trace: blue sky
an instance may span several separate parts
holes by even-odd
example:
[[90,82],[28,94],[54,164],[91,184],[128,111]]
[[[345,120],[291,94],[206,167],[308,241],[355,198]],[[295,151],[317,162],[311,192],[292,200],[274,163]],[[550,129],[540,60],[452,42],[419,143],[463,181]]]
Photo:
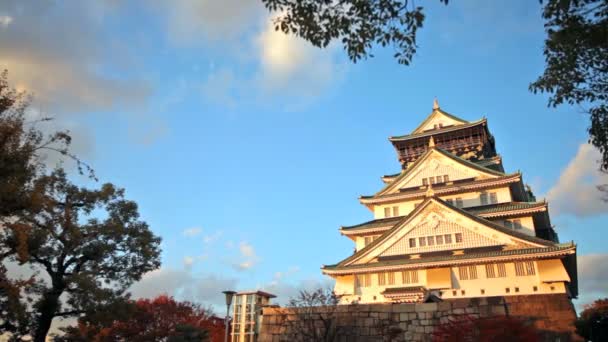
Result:
[[100,179],[126,187],[128,197],[139,202],[142,217],[163,240],[163,266],[134,287],[136,296],[150,296],[165,291],[178,297],[210,304],[222,303],[221,290],[263,288],[287,298],[298,288],[327,282],[318,268],[341,260],[352,252],[352,242],[338,233],[339,226],[359,223],[372,218],[371,212],[358,203],[357,196],[376,192],[381,186],[380,176],[400,170],[389,136],[409,133],[429,114],[435,96],[444,110],[471,121],[486,116],[507,171],[521,170],[539,198],[548,197],[553,221],[562,241],[574,240],[579,246],[579,269],[583,296],[579,303],[607,294],[608,261],[602,229],[607,225],[608,205],[600,201],[594,185],[608,180],[596,172],[597,153],[586,144],[587,117],[574,107],[546,108],[547,96],[529,93],[528,86],[544,69],[542,51],[544,34],[538,1],[501,2],[453,1],[447,7],[436,1],[423,1],[428,16],[419,38],[419,49],[412,66],[399,66],[392,58],[392,49],[376,49],[374,58],[352,65],[337,44],[320,51],[299,40],[273,32],[268,15],[257,0],[144,2],[108,0],[93,3],[3,1],[0,5],[0,68],[7,68],[16,85],[35,94],[32,112],[51,114],[57,119],[48,129],[65,128],[73,130],[75,151],[93,165]]

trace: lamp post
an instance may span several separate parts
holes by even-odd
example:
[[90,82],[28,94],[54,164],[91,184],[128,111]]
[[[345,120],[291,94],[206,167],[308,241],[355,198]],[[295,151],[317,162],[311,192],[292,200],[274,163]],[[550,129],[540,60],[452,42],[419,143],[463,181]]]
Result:
[[228,342],[229,330],[230,308],[234,294],[237,292],[233,291],[222,291],[225,295],[227,310],[225,320],[225,333],[224,342]]

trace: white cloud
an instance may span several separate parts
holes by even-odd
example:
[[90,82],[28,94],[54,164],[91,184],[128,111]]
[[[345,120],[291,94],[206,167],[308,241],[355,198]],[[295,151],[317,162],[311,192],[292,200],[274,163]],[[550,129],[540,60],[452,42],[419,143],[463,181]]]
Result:
[[[106,38],[104,23],[100,16],[108,16],[114,13],[99,3],[80,2],[68,5],[57,2],[48,2],[43,5],[31,2],[11,1],[1,1],[0,12],[6,13],[4,23],[8,22],[0,33],[2,44],[2,53],[0,57],[0,68],[9,70],[9,76],[19,88],[31,91],[35,97],[35,101],[42,109],[52,111],[55,116],[57,111],[75,112],[85,110],[97,111],[111,109],[118,105],[141,105],[147,98],[150,92],[150,85],[142,79],[129,77],[136,68],[133,62],[133,46],[121,45]],[[113,74],[120,74],[121,78],[109,76]]]
[[222,230],[218,230],[211,234],[203,237],[203,242],[207,244],[211,243],[217,240],[223,235],[223,231]]
[[243,241],[239,244],[240,261],[233,263],[233,267],[238,270],[246,270],[250,269],[258,263],[259,259],[252,245],[247,242]]
[[244,257],[246,257],[250,258],[255,256],[255,252],[252,245],[251,245],[246,242],[241,242],[239,246],[239,249],[241,253]]
[[608,254],[591,254],[589,255],[582,255],[578,256],[579,298],[577,301],[577,307],[580,309],[583,305],[588,304],[599,298],[604,298],[608,297]]
[[163,294],[169,294],[181,300],[188,300],[199,303],[219,306],[224,305],[224,295],[220,292],[230,289],[235,289],[237,283],[236,279],[224,277],[216,275],[194,275],[188,270],[180,270],[168,268],[162,268],[145,274],[140,281],[132,286],[130,290],[134,298],[151,298]]
[[259,72],[257,76],[257,84],[265,91],[270,94],[277,93],[306,98],[320,96],[335,80],[341,76],[342,71],[340,66],[335,60],[335,49],[333,45],[323,49],[316,48],[306,41],[292,35],[287,35],[280,31],[276,31],[271,18],[265,18],[263,29],[255,38],[255,45],[258,51],[259,65]]
[[11,16],[5,15],[1,15],[0,18],[0,27],[5,28],[6,28],[12,23],[13,19]]
[[191,256],[185,256],[183,259],[183,263],[186,268],[191,268],[195,261],[195,258]]
[[176,0],[165,3],[160,9],[167,14],[168,34],[171,41],[180,45],[201,44],[202,40],[226,43],[226,41],[238,39],[254,22],[263,9],[259,0]]
[[321,278],[313,278],[301,280],[297,282],[287,281],[276,281],[274,280],[264,287],[264,290],[277,296],[277,297],[273,302],[280,305],[286,305],[290,299],[298,296],[299,292],[303,290],[312,291],[322,288],[323,289],[333,289],[335,282],[334,280],[327,277]]
[[192,227],[194,228],[189,228],[184,230],[182,233],[184,236],[189,237],[194,237],[200,235],[202,232],[202,228],[198,227]]
[[575,156],[562,172],[556,184],[547,192],[547,198],[554,212],[560,214],[572,214],[579,217],[596,215],[608,212],[608,203],[602,200],[602,193],[596,188],[599,185],[608,183],[608,175],[599,171],[599,166],[598,162],[601,157],[599,152],[592,146],[588,144],[581,144]]

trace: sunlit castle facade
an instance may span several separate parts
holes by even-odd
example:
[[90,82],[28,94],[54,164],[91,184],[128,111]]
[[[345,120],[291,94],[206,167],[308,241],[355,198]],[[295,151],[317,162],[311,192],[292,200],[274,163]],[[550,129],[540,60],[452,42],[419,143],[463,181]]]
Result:
[[576,247],[574,243],[560,243],[550,222],[547,202],[536,200],[529,187],[525,185],[520,172],[505,172],[501,157],[496,152],[494,139],[489,130],[486,119],[469,122],[443,111],[435,100],[432,112],[414,131],[407,135],[388,138],[396,149],[402,169],[400,173],[381,177],[386,186],[372,196],[362,196],[359,201],[373,213],[374,220],[357,225],[340,227],[341,234],[352,240],[355,246],[355,253],[336,264],[323,266],[322,272],[336,280],[335,290],[342,304],[357,303],[389,303],[435,301],[458,298],[544,294],[566,294],[575,299],[577,294]]

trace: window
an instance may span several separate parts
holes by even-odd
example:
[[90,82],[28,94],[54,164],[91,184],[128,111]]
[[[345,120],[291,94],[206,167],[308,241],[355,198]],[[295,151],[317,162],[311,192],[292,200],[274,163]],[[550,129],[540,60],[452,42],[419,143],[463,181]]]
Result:
[[367,287],[371,286],[371,274],[367,273],[369,274],[361,274],[357,275],[357,283],[359,287]]
[[428,184],[428,180],[427,178],[423,178],[422,181],[423,186],[427,186]]
[[364,246],[370,245],[373,240],[373,237],[371,236],[365,236],[364,239]]
[[504,223],[505,227],[510,228],[510,229],[513,228],[513,225],[511,221],[507,220],[505,220]]
[[394,206],[393,209],[393,216],[399,216],[399,208],[398,206]]
[[486,273],[486,277],[489,278],[495,278],[496,276],[495,271],[494,264],[487,264],[485,265]]
[[456,198],[455,201],[455,206],[459,208],[462,208],[463,206],[463,202],[462,198]]
[[431,236],[427,237],[427,242],[428,246],[433,246],[435,244],[434,237],[435,236]]
[[488,193],[483,192],[483,193],[480,194],[480,199],[481,205],[487,205],[488,203]]
[[386,217],[390,217],[391,213],[391,209],[390,207],[386,207],[385,209],[384,207],[384,216]]
[[516,276],[525,276],[526,274],[523,262],[516,262],[514,263],[515,267],[515,270]]
[[424,237],[420,237],[419,240],[419,246],[421,247],[425,247],[426,245],[426,238]]
[[386,273],[382,272],[377,274],[378,280],[378,285],[382,285],[381,286],[386,284]]
[[443,235],[437,235],[436,237],[435,235],[436,244],[438,245],[442,245],[443,243]]
[[468,280],[469,278],[468,272],[468,268],[466,267],[460,267],[458,268],[459,272],[459,279],[462,280]]
[[490,196],[490,203],[494,204],[497,203],[498,203],[497,197],[497,193],[495,192],[493,192],[489,194]]
[[506,267],[504,263],[500,263],[498,264],[497,265],[497,269],[498,277],[506,277]]
[[455,236],[455,242],[458,243],[462,243],[463,239],[462,237],[462,233],[456,233]]
[[444,182],[449,182],[449,176],[448,175],[444,175],[443,178],[444,178]]
[[485,289],[482,289],[480,290],[482,295],[485,294]]
[[510,293],[510,288],[506,288],[505,291],[506,293]]
[[435,178],[433,177],[429,177],[430,184],[435,184]]
[[395,283],[395,272],[389,272],[388,275],[388,285],[394,285]]
[[444,236],[444,240],[446,244],[451,244],[452,242],[452,238],[451,234],[445,234]]
[[437,181],[435,182],[439,183],[443,183],[443,177],[441,176],[436,176]]
[[535,275],[535,271],[534,262],[530,261],[526,262],[525,263],[525,267],[527,275]]
[[409,247],[411,248],[415,248],[416,246],[416,239],[414,238],[410,238],[409,241]]
[[520,221],[520,219],[516,219],[514,220],[513,221],[513,225],[514,229],[518,230],[522,229],[521,219]]
[[469,279],[477,279],[477,268],[474,264],[473,266],[469,266],[469,270],[468,271],[469,275]]
[[417,283],[418,281],[418,271],[416,270],[407,270],[401,272],[402,274],[402,283],[404,284],[408,284]]
[[454,205],[454,203],[453,199],[446,199],[446,202],[451,205]]

